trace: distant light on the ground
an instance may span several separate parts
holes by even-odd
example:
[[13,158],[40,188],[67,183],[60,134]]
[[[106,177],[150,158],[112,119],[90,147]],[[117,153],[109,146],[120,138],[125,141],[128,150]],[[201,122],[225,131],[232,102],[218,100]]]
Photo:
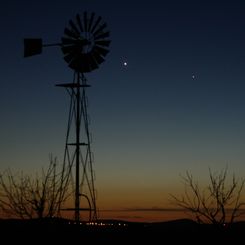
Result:
[[[124,227],[128,225],[126,223],[116,222],[105,222],[99,221],[97,222],[79,222],[79,225],[94,226],[113,226],[115,227],[120,226],[124,226]],[[71,225],[75,225],[78,224],[74,221],[75,222],[71,221],[67,223]]]

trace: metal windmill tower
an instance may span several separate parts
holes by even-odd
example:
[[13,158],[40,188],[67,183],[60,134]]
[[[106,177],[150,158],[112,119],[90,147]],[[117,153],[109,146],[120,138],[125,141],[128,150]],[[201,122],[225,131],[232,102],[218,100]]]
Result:
[[[104,60],[104,58],[109,52],[108,48],[110,44],[109,35],[107,28],[107,24],[103,22],[101,17],[85,12],[81,15],[77,14],[75,20],[69,20],[69,26],[64,29],[64,35],[61,39],[61,43],[48,44],[44,44],[40,38],[24,39],[24,57],[40,54],[43,47],[54,46],[60,46],[64,55],[64,59],[70,68],[74,70],[73,82],[55,85],[66,89],[70,97],[70,101],[68,121],[63,164],[63,179],[62,183],[67,191],[73,190],[74,198],[74,208],[66,208],[66,210],[73,210],[76,222],[80,222],[80,211],[89,211],[89,220],[97,220],[96,196],[94,182],[93,157],[91,146],[91,136],[89,126],[89,121],[87,109],[87,102],[86,91],[89,86],[85,77],[85,74],[97,69]],[[60,194],[65,196],[65,193]]]

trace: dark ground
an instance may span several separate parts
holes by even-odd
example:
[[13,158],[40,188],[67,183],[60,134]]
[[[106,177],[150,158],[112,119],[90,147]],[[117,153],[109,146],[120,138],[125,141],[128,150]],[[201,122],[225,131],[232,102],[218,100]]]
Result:
[[189,220],[178,220],[166,222],[154,223],[138,223],[119,221],[103,221],[103,223],[109,224],[104,226],[95,226],[68,224],[68,222],[63,220],[31,220],[0,220],[0,236],[2,241],[6,241],[9,244],[71,244],[75,242],[78,244],[99,244],[164,244],[228,244],[244,244],[245,226],[245,222],[238,222],[229,227],[216,227],[212,225],[201,225]]

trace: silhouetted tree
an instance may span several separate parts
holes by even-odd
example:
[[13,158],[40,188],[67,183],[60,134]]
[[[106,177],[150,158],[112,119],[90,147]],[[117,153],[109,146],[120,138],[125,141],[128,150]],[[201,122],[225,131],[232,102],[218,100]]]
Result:
[[42,169],[41,176],[37,174],[33,177],[29,175],[25,175],[22,173],[18,174],[14,174],[10,169],[6,170],[3,174],[0,174],[0,207],[4,213],[8,215],[8,216],[24,218],[38,218],[51,217],[55,216],[59,213],[61,204],[65,201],[69,194],[65,193],[66,187],[64,184],[64,170],[57,172],[57,160],[51,156],[49,165],[46,171]]
[[213,173],[209,168],[209,176],[210,184],[204,188],[200,188],[200,186],[197,181],[195,181],[192,175],[187,171],[185,176],[182,176],[183,182],[184,180],[185,190],[184,194],[179,197],[171,195],[174,201],[174,203],[188,211],[193,214],[197,222],[202,223],[210,223],[220,225],[229,224],[233,223],[235,219],[239,216],[244,213],[241,207],[245,205],[245,202],[241,200],[245,179],[238,180],[233,173],[233,175],[230,182],[228,184],[228,172],[226,167],[225,169],[218,173]]

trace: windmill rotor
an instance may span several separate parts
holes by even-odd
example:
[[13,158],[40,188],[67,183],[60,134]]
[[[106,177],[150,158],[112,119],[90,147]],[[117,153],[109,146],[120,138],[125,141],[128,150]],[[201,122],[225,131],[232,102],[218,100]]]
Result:
[[75,20],[69,20],[69,24],[64,30],[64,34],[62,38],[60,43],[48,44],[43,44],[42,38],[24,38],[24,57],[27,57],[43,53],[41,48],[51,46],[60,46],[62,51],[64,55],[64,59],[68,64],[69,67],[77,72],[83,73],[87,73],[92,71],[98,68],[101,63],[104,62],[105,58],[109,51],[108,47],[109,47],[111,41],[109,39],[110,33],[107,29],[107,24],[103,22],[101,16],[96,16],[94,12],[90,14],[86,12],[82,14],[77,14]]
[[94,13],[89,14],[85,12],[81,15],[77,14],[75,20],[69,20],[69,26],[64,29],[64,35],[61,40],[61,48],[64,55],[64,59],[68,64],[68,66],[76,71],[83,73],[90,72],[95,69],[97,69],[102,62],[109,51],[108,48],[110,44],[110,40],[108,39],[110,34],[107,28],[107,23],[103,22],[100,16],[96,17]]

